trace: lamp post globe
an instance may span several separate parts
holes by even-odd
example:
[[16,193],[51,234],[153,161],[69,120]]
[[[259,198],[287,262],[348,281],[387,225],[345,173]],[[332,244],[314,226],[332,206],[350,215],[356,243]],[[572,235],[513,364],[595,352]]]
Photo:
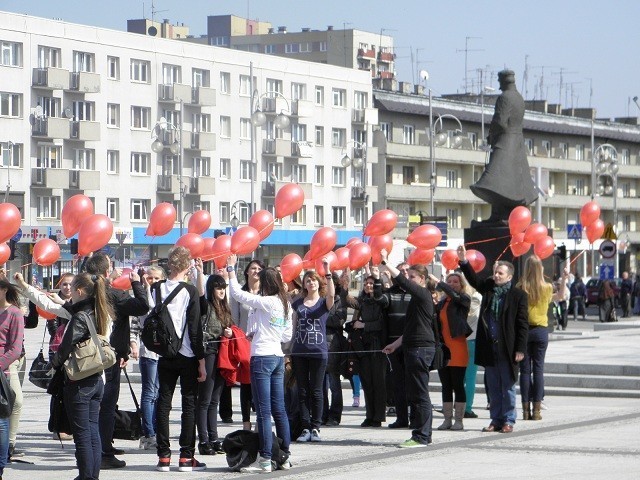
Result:
[[158,139],[154,140],[151,145],[151,150],[155,153],[161,153],[164,149],[164,144]]
[[290,120],[288,116],[283,113],[280,113],[276,118],[274,122],[274,123],[277,128],[284,129],[288,128],[290,124]]

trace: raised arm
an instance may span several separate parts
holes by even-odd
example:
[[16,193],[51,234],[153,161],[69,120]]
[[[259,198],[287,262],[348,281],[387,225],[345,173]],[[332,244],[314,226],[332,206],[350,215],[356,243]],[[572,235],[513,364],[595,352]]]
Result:
[[14,278],[22,289],[22,292],[29,300],[42,309],[46,311],[54,314],[62,318],[70,319],[72,315],[64,306],[57,303],[50,299],[45,292],[40,291],[25,282],[21,273],[15,273]]

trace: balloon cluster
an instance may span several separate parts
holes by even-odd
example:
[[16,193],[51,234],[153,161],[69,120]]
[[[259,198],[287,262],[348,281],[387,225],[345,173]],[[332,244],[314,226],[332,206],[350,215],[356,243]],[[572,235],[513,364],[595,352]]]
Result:
[[592,244],[601,237],[604,232],[605,228],[604,222],[600,218],[601,209],[595,201],[590,201],[581,208],[580,215],[580,219],[583,226],[586,230],[586,234],[590,244]]
[[531,223],[531,211],[526,207],[522,206],[518,206],[511,211],[508,222],[511,235],[511,239],[509,247],[514,257],[518,257],[527,253],[533,244],[534,253],[542,260],[552,255],[555,249],[555,244],[552,237],[548,235],[548,230],[546,226],[540,223]]

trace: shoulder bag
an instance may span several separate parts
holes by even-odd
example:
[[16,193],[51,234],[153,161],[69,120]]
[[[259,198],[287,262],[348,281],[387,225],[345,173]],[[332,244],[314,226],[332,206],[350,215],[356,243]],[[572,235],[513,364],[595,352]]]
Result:
[[45,325],[43,337],[40,350],[38,354],[32,362],[28,375],[29,381],[39,388],[47,389],[53,376],[54,371],[50,362],[44,358],[43,350],[45,338],[47,331],[46,325]]
[[123,369],[136,409],[135,411],[125,411],[121,410],[116,407],[114,432],[113,433],[113,438],[125,440],[138,440],[143,435],[142,430],[141,413],[138,401],[130,382],[126,367]]
[[116,363],[116,355],[108,340],[103,336],[97,334],[93,319],[85,312],[78,312],[78,318],[82,317],[87,325],[92,337],[76,344],[69,358],[64,364],[65,371],[69,379],[73,381],[77,381],[101,372],[112,366]]
[[443,368],[447,366],[451,358],[451,354],[449,349],[444,342],[440,334],[439,323],[437,312],[433,319],[433,328],[435,340],[435,353],[429,370],[435,370]]

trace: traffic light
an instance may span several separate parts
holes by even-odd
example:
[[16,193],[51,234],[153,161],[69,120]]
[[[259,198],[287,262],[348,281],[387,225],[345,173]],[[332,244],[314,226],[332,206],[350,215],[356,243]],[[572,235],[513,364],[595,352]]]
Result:
[[558,246],[558,255],[561,261],[565,261],[566,260],[567,250],[565,244]]
[[15,258],[17,243],[15,240],[11,239],[9,240],[10,254],[9,260],[14,260]]
[[219,229],[215,229],[214,232],[214,238],[217,238],[225,234],[224,230]]
[[78,239],[72,239],[74,238],[70,239],[70,252],[73,256],[74,255],[78,254]]

